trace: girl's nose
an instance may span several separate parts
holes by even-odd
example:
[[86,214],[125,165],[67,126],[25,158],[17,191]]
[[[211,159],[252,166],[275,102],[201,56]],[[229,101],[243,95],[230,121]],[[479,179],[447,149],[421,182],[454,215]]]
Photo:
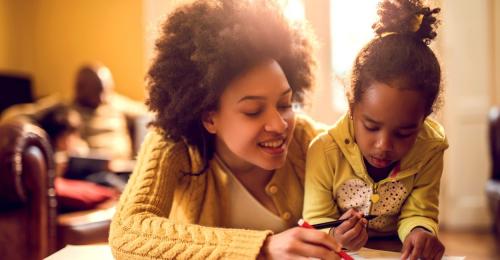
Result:
[[270,114],[264,127],[265,131],[270,132],[283,133],[288,127],[288,123],[279,111],[274,110]]
[[381,134],[377,140],[375,145],[377,149],[384,152],[391,151],[393,150],[393,142],[391,138],[388,134]]

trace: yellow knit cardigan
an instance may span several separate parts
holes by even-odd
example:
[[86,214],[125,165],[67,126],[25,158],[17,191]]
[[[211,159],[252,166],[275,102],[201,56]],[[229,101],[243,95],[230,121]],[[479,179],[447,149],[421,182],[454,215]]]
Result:
[[[135,169],[118,204],[116,213],[112,221],[110,232],[109,241],[114,257],[121,259],[256,259],[267,236],[273,233],[269,230],[247,230],[224,227],[225,219],[229,217],[225,205],[228,196],[227,179],[214,169],[211,161],[207,170],[199,176],[185,176],[184,172],[198,172],[202,166],[200,156],[195,148],[184,143],[165,140],[158,130],[152,130],[147,136],[141,148]],[[301,216],[306,152],[310,141],[322,129],[303,116],[297,118],[297,123],[284,167],[276,171],[266,188],[281,216],[291,228]]]

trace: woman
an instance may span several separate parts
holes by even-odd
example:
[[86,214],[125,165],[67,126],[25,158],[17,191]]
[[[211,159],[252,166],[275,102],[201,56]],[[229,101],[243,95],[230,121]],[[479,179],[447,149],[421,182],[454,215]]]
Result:
[[121,199],[112,223],[109,242],[117,259],[186,258],[233,258],[238,259],[312,257],[327,259],[339,259],[335,252],[341,249],[334,239],[322,232],[295,227],[302,210],[305,159],[308,144],[318,131],[305,117],[296,117],[291,104],[302,102],[304,93],[312,86],[312,51],[310,39],[305,29],[290,25],[283,17],[276,4],[270,1],[205,0],[181,7],[170,15],[163,27],[163,34],[157,42],[157,56],[149,72],[149,97],[147,104],[156,115],[153,129],[146,138],[138,158],[138,164]]

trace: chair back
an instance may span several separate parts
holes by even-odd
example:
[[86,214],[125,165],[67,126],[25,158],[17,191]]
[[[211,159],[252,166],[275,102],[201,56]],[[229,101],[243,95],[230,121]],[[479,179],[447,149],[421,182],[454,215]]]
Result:
[[23,103],[29,103],[34,101],[32,93],[32,89],[31,78],[25,75],[16,75],[0,72],[0,93],[2,93],[0,96],[0,113],[7,108],[13,105]]

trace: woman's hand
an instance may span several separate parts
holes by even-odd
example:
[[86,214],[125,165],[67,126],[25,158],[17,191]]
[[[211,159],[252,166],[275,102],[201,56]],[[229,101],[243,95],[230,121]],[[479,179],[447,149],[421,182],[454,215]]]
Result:
[[308,257],[312,257],[320,259],[331,259],[336,260],[341,259],[337,253],[341,250],[341,246],[336,242],[334,238],[323,232],[318,230],[295,227],[278,234],[270,236],[267,238],[261,251],[260,259],[307,259]]
[[343,247],[353,251],[357,251],[358,250],[365,245],[368,239],[368,235],[366,227],[368,222],[364,217],[363,219],[363,213],[351,208],[342,215],[339,219],[348,219],[337,227],[329,231],[334,236],[337,241],[343,245]]
[[424,259],[441,259],[444,253],[445,249],[443,245],[435,235],[423,228],[418,227],[414,228],[406,238],[403,244],[402,253],[402,259],[418,260],[419,258]]

